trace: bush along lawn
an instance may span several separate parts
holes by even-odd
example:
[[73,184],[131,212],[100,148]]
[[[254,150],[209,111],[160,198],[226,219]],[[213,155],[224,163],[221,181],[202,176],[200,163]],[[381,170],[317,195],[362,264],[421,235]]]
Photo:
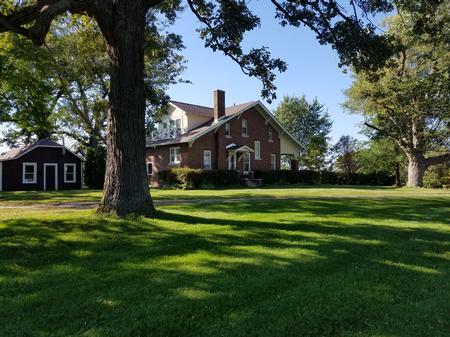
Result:
[[53,209],[33,210],[0,210],[0,336],[10,337],[21,336],[131,336],[234,336],[449,336],[450,329],[450,196],[399,196],[384,198],[381,191],[377,198],[330,198],[334,190],[311,199],[245,201],[230,203],[179,205],[159,207],[159,219],[119,219],[95,216],[93,211]]

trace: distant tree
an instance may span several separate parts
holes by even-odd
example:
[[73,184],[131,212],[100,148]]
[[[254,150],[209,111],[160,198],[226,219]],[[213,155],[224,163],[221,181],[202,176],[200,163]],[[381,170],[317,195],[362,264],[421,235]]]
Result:
[[285,96],[278,106],[274,111],[274,113],[280,122],[303,146],[300,150],[299,154],[300,164],[304,167],[309,169],[320,170],[324,168],[326,161],[326,155],[328,148],[329,135],[332,126],[332,122],[328,113],[324,106],[316,98],[312,101],[308,102],[305,96],[299,97],[293,97]]
[[358,166],[357,171],[358,173],[367,174],[386,174],[392,176],[396,175],[396,185],[400,187],[401,183],[400,171],[403,171],[405,158],[403,154],[399,152],[395,143],[390,139],[382,139],[376,140],[372,140],[364,144],[364,147],[360,148],[356,153],[356,161]]
[[360,71],[355,74],[352,87],[346,92],[348,99],[345,105],[350,111],[363,114],[365,118],[365,125],[370,136],[391,138],[404,153],[408,160],[408,187],[423,187],[423,176],[428,167],[450,161],[450,44],[448,39],[450,23],[450,8],[446,2],[442,2],[439,10],[430,15],[428,21],[425,25],[434,27],[433,34],[419,33],[415,30],[415,18],[411,15],[396,16],[390,20],[388,34],[402,42],[402,47],[397,55],[391,58],[389,65],[376,71]]
[[357,155],[357,151],[359,150],[360,144],[356,139],[348,135],[342,135],[338,141],[331,149],[335,159],[335,163],[334,164],[336,171],[342,172],[349,176],[349,175],[357,172],[358,168]]

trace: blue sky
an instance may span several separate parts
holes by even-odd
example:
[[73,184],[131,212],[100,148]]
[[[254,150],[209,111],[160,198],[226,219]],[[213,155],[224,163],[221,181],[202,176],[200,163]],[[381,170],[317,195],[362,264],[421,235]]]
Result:
[[[362,121],[361,116],[345,113],[340,105],[346,99],[342,91],[350,86],[351,79],[349,74],[345,74],[338,66],[338,55],[328,46],[321,46],[310,31],[306,28],[281,27],[274,17],[274,7],[267,2],[259,1],[252,1],[251,6],[254,11],[261,19],[261,27],[247,34],[244,43],[245,48],[265,46],[269,47],[273,57],[278,57],[287,62],[288,68],[286,72],[277,76],[276,84],[278,88],[277,93],[278,99],[270,104],[263,102],[272,111],[277,105],[282,97],[286,95],[305,95],[310,101],[316,96],[320,102],[326,105],[334,124],[331,136],[335,142],[342,134],[348,134],[360,139],[365,139],[359,132],[358,124]],[[184,43],[186,47],[183,53],[188,62],[183,78],[191,81],[193,84],[178,84],[171,87],[169,93],[172,99],[201,105],[212,106],[213,100],[212,92],[216,89],[226,90],[226,104],[230,105],[260,99],[261,84],[257,79],[250,78],[243,74],[235,63],[219,52],[213,52],[205,47],[195,30],[199,25],[196,19],[190,10],[186,9],[171,30],[183,36]]]

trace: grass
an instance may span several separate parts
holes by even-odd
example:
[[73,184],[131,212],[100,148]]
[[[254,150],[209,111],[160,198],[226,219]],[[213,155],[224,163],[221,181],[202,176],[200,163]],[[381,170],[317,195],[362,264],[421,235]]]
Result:
[[[441,197],[450,196],[450,190],[442,189],[418,189],[364,186],[332,186],[316,185],[295,186],[269,186],[254,189],[238,188],[210,190],[189,190],[151,189],[151,195],[154,200],[192,200],[190,199],[205,200],[219,198],[223,199],[242,198],[285,198],[336,197],[362,197],[373,198],[402,197],[406,196],[411,197]],[[50,204],[72,202],[96,202],[100,201],[102,192],[98,190],[81,189],[83,190],[49,191],[24,191],[4,192],[0,193],[0,205],[25,205]]]
[[[449,336],[450,329],[450,195],[436,191],[421,190],[301,188],[285,190],[275,189],[221,191],[228,197],[272,195],[302,196],[296,200],[245,200],[229,203],[159,206],[159,219],[119,219],[95,216],[91,210],[37,209],[0,209],[0,336],[84,336],[88,337],[141,336],[276,336]],[[161,198],[189,196],[191,191],[161,191]],[[192,191],[196,197],[219,197],[220,191]],[[88,199],[98,192],[86,191]],[[50,198],[59,200],[56,193]]]

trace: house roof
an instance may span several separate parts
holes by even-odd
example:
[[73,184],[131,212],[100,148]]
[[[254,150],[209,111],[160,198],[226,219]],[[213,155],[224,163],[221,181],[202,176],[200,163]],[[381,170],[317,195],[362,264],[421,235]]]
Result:
[[[266,116],[278,130],[283,132],[285,134],[296,144],[301,147],[304,146],[296,140],[276,119],[274,115],[259,101],[253,101],[225,108],[225,116],[221,117],[218,121],[214,121],[213,116],[213,109],[211,108],[185,103],[171,101],[172,104],[189,113],[189,111],[197,111],[192,113],[197,114],[201,111],[206,115],[207,111],[210,111],[210,115],[211,119],[198,127],[176,138],[152,141],[147,143],[147,147],[152,147],[184,143],[192,143],[198,138],[209,132],[213,131],[221,125],[249,109],[253,107],[256,107],[258,111]],[[184,108],[189,109],[191,110],[185,110]]]
[[39,147],[45,147],[64,148],[82,160],[85,160],[78,155],[74,153],[66,147],[49,139],[41,139],[31,144],[22,146],[11,150],[1,155],[0,156],[0,161],[5,161],[14,160],[19,158],[29,152]]
[[[203,106],[187,103],[175,101],[170,101],[173,105],[179,108],[189,114],[198,115],[206,117],[213,118],[214,116],[214,109],[210,107]],[[232,115],[240,111],[244,107],[256,103],[253,101],[251,102],[245,103],[228,107],[225,108],[225,115],[228,116]]]

